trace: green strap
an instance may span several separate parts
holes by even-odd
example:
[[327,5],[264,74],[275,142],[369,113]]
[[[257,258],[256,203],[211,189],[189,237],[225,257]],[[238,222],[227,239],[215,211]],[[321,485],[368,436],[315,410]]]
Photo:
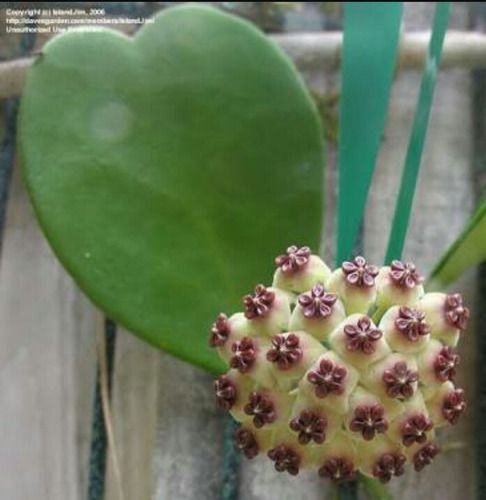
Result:
[[403,6],[402,2],[383,3],[379,2],[346,2],[344,9],[344,29],[342,73],[342,89],[340,113],[339,170],[339,191],[337,225],[337,263],[341,262],[350,256],[356,241],[383,131],[396,59]]
[[422,77],[420,92],[412,129],[407,151],[403,173],[391,231],[388,244],[385,262],[388,263],[395,259],[401,258],[410,217],[417,178],[419,171],[435,85],[439,68],[444,37],[448,26],[450,7],[450,2],[438,2],[436,5],[432,35]]

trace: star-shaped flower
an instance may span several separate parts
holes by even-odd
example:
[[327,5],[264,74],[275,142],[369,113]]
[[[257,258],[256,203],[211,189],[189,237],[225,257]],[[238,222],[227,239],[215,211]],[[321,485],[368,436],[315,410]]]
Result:
[[379,479],[383,483],[389,482],[393,475],[397,476],[401,476],[404,472],[404,466],[406,462],[406,458],[403,454],[397,453],[398,454],[389,453],[385,453],[379,460],[375,465],[373,469],[373,475]]
[[282,472],[286,471],[292,475],[297,475],[299,471],[300,465],[300,458],[298,454],[288,446],[284,445],[280,445],[268,451],[268,456],[271,460],[275,462],[275,468],[278,472]]
[[456,353],[452,347],[448,346],[444,346],[437,355],[434,362],[434,370],[437,378],[442,382],[453,381],[456,373],[456,368],[460,361],[460,356]]
[[298,417],[291,420],[290,427],[293,431],[298,432],[298,442],[303,445],[307,444],[311,441],[320,444],[324,442],[326,437],[325,433],[327,426],[327,422],[326,418],[311,410],[303,410]]
[[213,324],[211,330],[211,336],[209,342],[211,347],[219,347],[223,346],[226,342],[230,334],[230,329],[227,315],[223,313],[220,313],[217,318],[217,319]]
[[419,275],[414,264],[410,262],[403,262],[398,260],[394,260],[391,264],[389,273],[390,277],[395,284],[401,287],[412,289],[417,285],[423,282],[423,277]]
[[352,352],[360,351],[366,354],[371,354],[375,352],[375,344],[383,335],[382,331],[375,327],[369,317],[365,316],[360,318],[356,324],[349,324],[344,327],[344,332],[348,339],[346,345],[347,349]]
[[334,481],[343,481],[352,480],[356,478],[357,472],[352,462],[347,459],[340,457],[328,459],[319,469],[319,475],[326,478],[330,479]]
[[363,256],[358,256],[352,261],[344,261],[341,268],[345,276],[347,283],[359,287],[372,287],[375,283],[375,277],[378,275],[379,271],[377,266],[367,264],[366,260]]
[[396,328],[412,342],[416,342],[421,337],[430,333],[430,327],[425,321],[425,315],[422,311],[404,306],[399,308],[398,316],[395,321]]
[[452,425],[456,424],[460,416],[466,408],[466,403],[464,395],[464,391],[461,389],[456,389],[447,395],[443,403],[442,409],[442,413],[445,419]]
[[311,254],[309,247],[305,246],[300,248],[294,245],[289,247],[288,247],[285,254],[278,256],[275,260],[276,265],[285,273],[291,273],[299,270],[305,266],[308,262]]
[[303,309],[304,316],[308,318],[325,318],[330,316],[333,311],[333,307],[337,300],[337,295],[333,293],[327,293],[321,284],[316,284],[309,292],[301,294],[298,299],[298,302]]
[[263,285],[260,284],[256,286],[254,295],[246,295],[243,299],[243,303],[245,307],[245,318],[250,319],[266,316],[270,311],[275,299],[275,293],[269,290]]
[[354,417],[351,421],[349,427],[351,431],[361,433],[362,436],[367,442],[373,439],[377,433],[383,433],[387,431],[388,427],[388,423],[384,416],[384,408],[378,404],[371,405],[361,405],[354,409]]
[[267,360],[273,363],[276,363],[280,370],[287,370],[289,369],[302,358],[303,352],[302,348],[300,345],[300,340],[298,336],[292,333],[291,333],[286,336],[280,334],[273,336],[271,349],[267,352],[266,356]]
[[461,294],[457,293],[457,294],[448,295],[445,302],[445,315],[448,323],[453,326],[461,330],[465,330],[470,316],[470,312],[468,308],[463,305],[463,300]]
[[391,398],[408,399],[414,395],[414,383],[418,381],[418,375],[417,371],[408,369],[406,362],[402,361],[397,361],[392,368],[386,369],[383,373],[382,379],[386,387],[386,394]]
[[323,398],[330,394],[341,395],[344,391],[344,384],[347,373],[347,369],[334,363],[330,360],[324,359],[321,360],[317,369],[308,373],[307,378],[308,381],[315,386],[315,395],[319,398]]

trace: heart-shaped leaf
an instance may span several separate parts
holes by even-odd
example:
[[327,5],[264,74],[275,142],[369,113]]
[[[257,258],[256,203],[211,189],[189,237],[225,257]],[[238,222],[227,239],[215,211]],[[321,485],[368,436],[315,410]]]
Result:
[[462,233],[441,258],[433,270],[428,281],[428,290],[441,289],[455,282],[469,268],[486,260],[486,199],[484,199]]
[[240,300],[258,281],[269,282],[268,265],[291,242],[317,245],[321,226],[323,160],[321,134],[317,113],[296,71],[278,48],[249,23],[207,7],[188,5],[166,10],[131,39],[110,30],[68,32],[48,43],[29,73],[21,103],[20,138],[25,178],[38,218],[57,256],[90,298],[110,316],[155,345],[216,373],[222,366],[207,346],[208,328],[220,310],[231,312],[241,306]]

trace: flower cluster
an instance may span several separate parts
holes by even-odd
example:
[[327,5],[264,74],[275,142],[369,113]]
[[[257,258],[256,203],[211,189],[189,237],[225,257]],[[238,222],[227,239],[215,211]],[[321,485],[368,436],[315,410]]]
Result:
[[378,268],[359,256],[333,271],[306,247],[293,246],[275,260],[277,266],[272,286],[257,285],[253,293],[243,297],[244,311],[230,316],[220,314],[211,328],[210,344],[231,368],[214,382],[217,403],[241,424],[234,436],[235,445],[249,460],[263,452],[274,462],[276,470],[296,475],[301,468],[315,468],[321,476],[334,480],[353,479],[359,472],[384,482],[402,474],[407,463],[419,471],[431,462],[440,450],[434,435],[438,428],[455,424],[466,406],[463,391],[453,384],[460,358],[454,349],[465,327],[470,313],[459,294],[425,293],[421,277],[413,264],[395,261],[389,266]]

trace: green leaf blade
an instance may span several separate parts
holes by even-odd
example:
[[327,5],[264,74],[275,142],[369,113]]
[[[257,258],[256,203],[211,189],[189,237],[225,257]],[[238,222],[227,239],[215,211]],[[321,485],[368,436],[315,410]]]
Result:
[[485,197],[461,234],[449,248],[436,265],[428,278],[427,287],[428,290],[439,290],[444,288],[455,282],[466,271],[470,268],[486,260],[486,199]]
[[339,164],[339,192],[337,222],[337,262],[339,263],[350,256],[356,241],[361,221],[383,131],[395,65],[399,39],[399,31],[403,8],[403,2],[384,3],[380,2],[346,2],[344,13],[344,29],[342,79],[342,90],[340,115]]
[[39,221],[57,256],[92,301],[118,322],[157,347],[217,374],[224,367],[207,343],[210,325],[221,310],[230,314],[241,309],[241,297],[259,282],[270,283],[273,258],[291,243],[305,243],[317,248],[322,221],[323,152],[319,117],[298,74],[280,50],[250,24],[206,6],[185,5],[163,11],[132,40],[106,29],[95,32],[69,32],[49,43],[29,73],[21,106],[20,145],[25,180]]
[[420,167],[434,91],[440,64],[443,42],[448,25],[450,9],[450,2],[437,2],[431,38],[426,61],[422,76],[420,92],[409,142],[397,201],[386,253],[385,263],[389,263],[393,260],[401,258],[410,218],[415,190]]

